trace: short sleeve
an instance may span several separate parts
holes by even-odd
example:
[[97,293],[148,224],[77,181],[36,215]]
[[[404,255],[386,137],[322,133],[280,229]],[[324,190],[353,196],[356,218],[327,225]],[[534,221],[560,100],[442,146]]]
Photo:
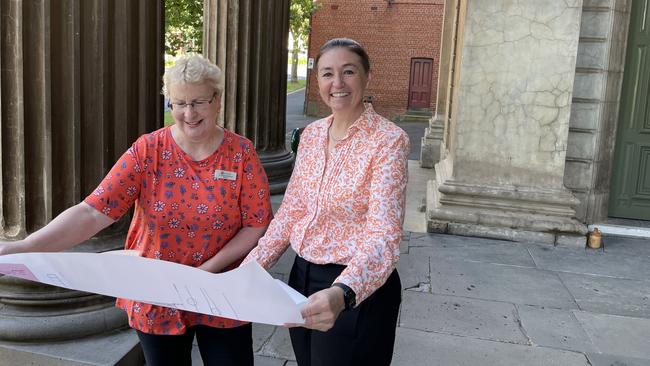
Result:
[[142,180],[142,169],[138,159],[137,147],[138,141],[133,146],[126,151],[115,164],[96,189],[89,195],[85,198],[84,202],[114,220],[117,220],[125,214],[138,197],[140,193]]
[[264,169],[251,143],[247,141],[244,153],[245,159],[243,165],[243,174],[241,183],[240,206],[242,221],[242,227],[256,227],[267,226],[270,222],[273,216],[270,200],[270,190],[268,180]]

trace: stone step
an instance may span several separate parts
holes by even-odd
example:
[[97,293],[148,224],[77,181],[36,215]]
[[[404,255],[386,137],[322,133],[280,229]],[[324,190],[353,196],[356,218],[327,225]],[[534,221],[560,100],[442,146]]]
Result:
[[427,122],[430,120],[431,116],[408,115],[407,115],[404,115],[399,118],[399,122]]
[[425,115],[429,117],[430,117],[434,114],[427,108],[419,108],[417,109],[408,109],[405,114],[412,115]]
[[408,109],[406,113],[402,115],[398,118],[400,122],[428,122],[432,118],[433,114],[429,109]]

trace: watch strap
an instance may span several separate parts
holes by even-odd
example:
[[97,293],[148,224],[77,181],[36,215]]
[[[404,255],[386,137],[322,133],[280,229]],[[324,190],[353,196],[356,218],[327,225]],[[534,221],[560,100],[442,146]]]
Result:
[[345,310],[348,310],[352,308],[356,305],[356,293],[348,286],[342,283],[332,283],[332,287],[338,287],[342,289],[343,291],[345,307]]

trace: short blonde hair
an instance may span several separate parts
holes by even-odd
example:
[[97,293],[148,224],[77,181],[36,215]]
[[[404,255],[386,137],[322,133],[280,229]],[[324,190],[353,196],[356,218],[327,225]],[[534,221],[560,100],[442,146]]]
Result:
[[189,54],[178,59],[172,67],[166,70],[163,79],[163,93],[165,97],[169,98],[169,90],[172,85],[183,84],[192,84],[207,83],[214,88],[217,93],[221,95],[223,91],[223,74],[220,68],[204,57],[198,54]]

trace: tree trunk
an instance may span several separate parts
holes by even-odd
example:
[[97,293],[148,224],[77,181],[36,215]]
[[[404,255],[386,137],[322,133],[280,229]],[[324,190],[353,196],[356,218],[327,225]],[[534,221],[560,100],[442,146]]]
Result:
[[293,83],[297,83],[298,81],[297,71],[298,65],[299,41],[298,43],[298,37],[294,37],[293,42],[292,58],[291,77],[291,82]]

